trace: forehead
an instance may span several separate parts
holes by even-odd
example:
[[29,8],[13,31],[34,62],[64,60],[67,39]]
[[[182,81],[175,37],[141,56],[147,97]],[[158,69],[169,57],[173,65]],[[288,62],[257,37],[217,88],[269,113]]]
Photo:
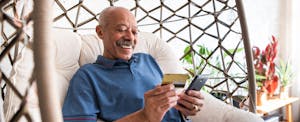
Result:
[[128,24],[124,24],[120,23],[122,24],[113,24],[112,27],[124,29],[128,29],[129,28],[137,30],[138,29],[136,25],[130,25],[132,24],[126,25]]
[[136,28],[137,24],[134,16],[128,11],[113,11],[115,12],[111,12],[110,16],[108,16],[107,21],[108,19],[108,24],[114,26],[125,26],[133,28]]

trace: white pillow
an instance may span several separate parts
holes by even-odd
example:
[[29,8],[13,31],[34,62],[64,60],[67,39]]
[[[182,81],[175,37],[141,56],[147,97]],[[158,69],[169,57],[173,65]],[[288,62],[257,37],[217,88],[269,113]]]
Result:
[[[59,97],[62,105],[65,95],[70,79],[79,67],[79,63],[78,62],[80,53],[81,45],[81,41],[79,36],[75,33],[69,31],[56,29],[53,32],[53,39],[55,42],[55,64],[57,77],[56,77],[59,82],[57,87],[60,95]],[[29,79],[31,78],[34,65],[32,49],[25,47],[21,52],[21,53],[17,58],[17,60],[13,67],[10,79],[14,85],[20,92],[23,96],[26,89],[29,85]],[[19,98],[15,94],[9,86],[7,86],[7,93],[5,97],[4,106],[4,112],[6,121],[9,121],[19,108],[21,102]],[[32,90],[31,88],[27,99],[29,104],[28,109],[29,113],[32,117],[33,121],[41,121],[39,108],[36,90],[36,85],[33,85]],[[23,117],[20,121],[23,121]]]
[[62,105],[69,85],[69,81],[80,66],[79,65],[80,49],[81,51],[82,42],[79,35],[73,32],[65,30],[62,30],[56,29],[53,34],[54,34],[55,47],[56,47],[55,51],[55,55],[56,77],[58,82],[57,85],[58,91],[60,96],[59,97],[61,105]]

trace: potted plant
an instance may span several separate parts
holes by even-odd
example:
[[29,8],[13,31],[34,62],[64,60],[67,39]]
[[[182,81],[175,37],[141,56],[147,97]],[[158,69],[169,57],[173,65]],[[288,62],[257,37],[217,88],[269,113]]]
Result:
[[282,60],[280,60],[279,65],[276,66],[276,71],[279,77],[280,85],[280,98],[288,98],[289,96],[289,89],[292,83],[294,77],[294,73],[292,69],[291,65],[289,61],[286,62]]
[[272,96],[278,86],[278,77],[275,73],[275,64],[274,59],[276,58],[277,52],[277,45],[278,43],[275,37],[273,35],[270,43],[266,46],[264,50],[259,50],[261,49],[256,46],[255,46],[252,48],[253,52],[253,58],[256,77],[258,88],[257,93],[259,94],[256,96],[260,96],[260,93],[263,92],[267,92],[268,96]]

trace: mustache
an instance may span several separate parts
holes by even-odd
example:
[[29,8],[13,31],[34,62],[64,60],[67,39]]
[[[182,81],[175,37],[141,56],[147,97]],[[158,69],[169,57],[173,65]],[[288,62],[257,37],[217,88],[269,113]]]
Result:
[[134,45],[133,41],[122,39],[120,40],[119,40],[116,42],[117,46],[134,46]]

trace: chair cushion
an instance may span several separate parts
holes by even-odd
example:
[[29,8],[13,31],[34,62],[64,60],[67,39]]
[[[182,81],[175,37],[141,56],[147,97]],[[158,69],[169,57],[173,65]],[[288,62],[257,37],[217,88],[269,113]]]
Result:
[[53,38],[55,42],[55,56],[56,76],[57,82],[58,80],[57,86],[60,97],[60,103],[63,104],[63,101],[68,88],[69,82],[69,81],[72,77],[79,67],[79,63],[78,62],[80,55],[81,46],[82,42],[79,35],[73,32],[64,30],[56,29],[55,29],[53,34],[54,34]]
[[[78,62],[80,53],[81,45],[81,41],[79,36],[75,33],[69,31],[56,29],[53,32],[53,39],[55,43],[55,58],[56,76],[57,86],[59,94],[60,103],[62,104],[64,99],[67,88],[69,83],[69,79],[72,77],[75,72],[79,67],[79,63]],[[16,62],[13,67],[10,79],[14,85],[20,92],[23,96],[25,94],[25,90],[29,85],[30,79],[32,75],[34,65],[33,56],[33,51],[28,47],[24,47],[21,52],[18,56]],[[19,108],[21,101],[15,94],[9,86],[7,86],[7,92],[5,97],[4,106],[4,111],[5,117],[8,122],[11,118],[16,112]],[[29,114],[33,116],[33,121],[40,121],[39,111],[39,107],[37,99],[36,87],[34,84],[29,93],[28,97],[29,109],[28,107]]]

